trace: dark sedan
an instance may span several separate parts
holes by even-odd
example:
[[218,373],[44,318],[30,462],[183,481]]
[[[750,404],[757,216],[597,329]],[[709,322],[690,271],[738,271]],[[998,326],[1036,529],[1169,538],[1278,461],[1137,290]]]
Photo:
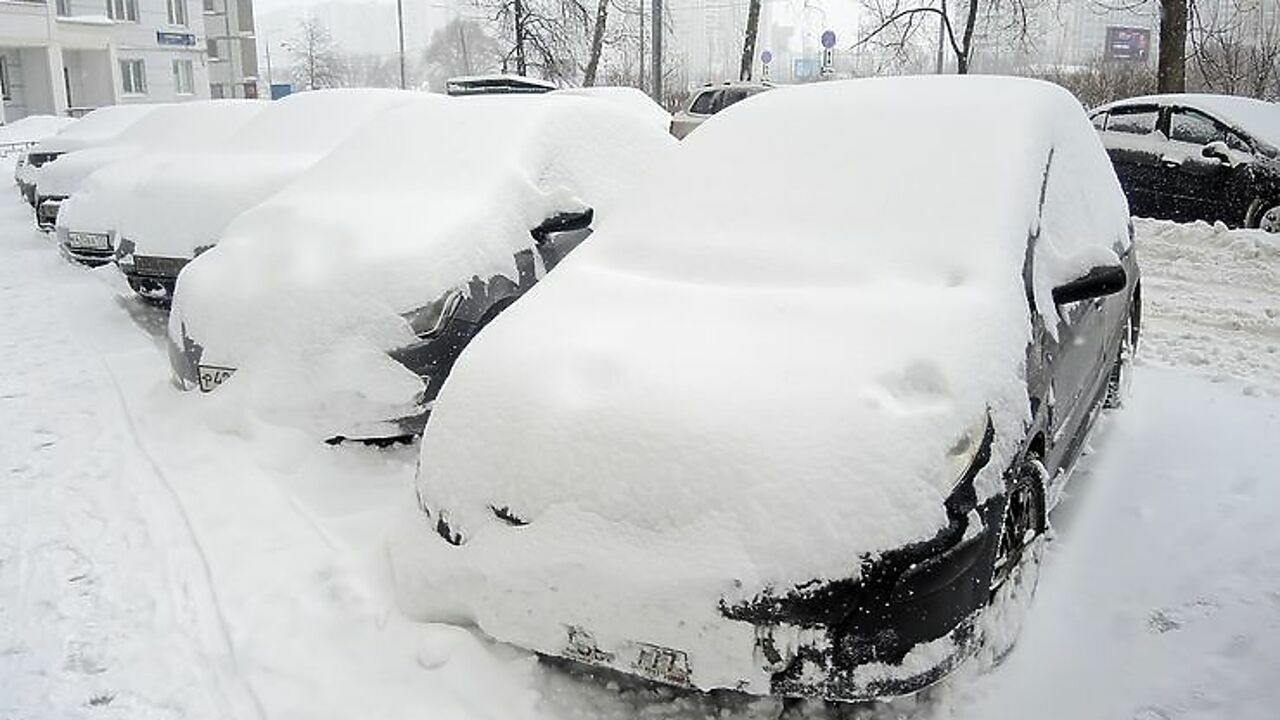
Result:
[[1107,105],[1093,111],[1090,116],[1111,158],[1134,215],[1185,222],[1195,221],[1222,222],[1232,227],[1260,228],[1270,232],[1280,232],[1280,156],[1280,108],[1273,103],[1239,97],[1189,94],[1140,97]]

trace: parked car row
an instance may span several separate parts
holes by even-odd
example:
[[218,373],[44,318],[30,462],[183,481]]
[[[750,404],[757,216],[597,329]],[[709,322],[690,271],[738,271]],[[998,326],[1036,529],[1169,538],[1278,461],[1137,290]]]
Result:
[[[1125,197],[1097,134],[1075,99],[1056,85],[1002,77],[926,77],[851,81],[770,90],[720,106],[678,143],[669,116],[638,92],[617,88],[536,92],[488,77],[459,82],[455,98],[393,91],[312,91],[273,103],[154,106],[131,120],[87,117],[27,155],[29,191],[68,257],[87,264],[114,262],[141,296],[169,309],[169,356],[176,385],[325,439],[423,437],[416,488],[422,531],[394,545],[401,606],[420,619],[468,621],[495,638],[550,656],[690,688],[857,700],[917,692],[983,649],[1006,650],[1034,585],[1050,511],[1103,407],[1119,407],[1140,322],[1140,280]],[[157,141],[171,125],[212,129],[200,146]],[[64,161],[68,196],[41,192],[42,178]],[[93,151],[71,142],[84,123],[101,138]],[[922,206],[945,223],[917,223]]]

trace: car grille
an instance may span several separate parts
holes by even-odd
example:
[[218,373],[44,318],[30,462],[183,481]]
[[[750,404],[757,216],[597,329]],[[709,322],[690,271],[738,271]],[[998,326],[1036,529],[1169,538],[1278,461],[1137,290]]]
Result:
[[134,270],[137,274],[171,278],[176,278],[181,270],[190,261],[185,258],[180,258],[134,255]]

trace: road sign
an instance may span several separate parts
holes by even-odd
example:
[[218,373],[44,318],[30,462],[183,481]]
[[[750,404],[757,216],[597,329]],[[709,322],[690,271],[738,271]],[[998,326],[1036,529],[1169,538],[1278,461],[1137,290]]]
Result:
[[834,50],[830,48],[824,48],[822,52],[821,61],[821,67],[820,74],[824,77],[829,77],[834,75]]
[[772,52],[766,48],[761,54],[761,61],[765,66],[772,62],[773,56]]
[[823,48],[830,49],[834,47],[837,40],[836,35],[833,30],[828,29],[823,32],[821,36],[821,43]]
[[1148,59],[1151,30],[1143,28],[1107,27],[1104,57],[1109,60],[1130,61],[1144,61]]

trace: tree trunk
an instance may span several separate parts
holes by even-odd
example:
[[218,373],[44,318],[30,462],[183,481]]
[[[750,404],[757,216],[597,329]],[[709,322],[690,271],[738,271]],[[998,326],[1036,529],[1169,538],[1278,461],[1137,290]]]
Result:
[[1185,59],[1187,24],[1187,0],[1160,0],[1161,14],[1157,79],[1157,93],[1185,93]]
[[740,67],[739,79],[744,81],[751,80],[758,32],[759,18],[761,7],[761,0],[750,0],[749,10]]
[[524,47],[525,41],[524,9],[522,0],[514,0],[514,8],[516,74],[520,76],[527,76],[527,66]]
[[601,54],[604,34],[606,27],[609,0],[599,0],[593,34],[589,60],[585,70],[583,84],[587,87],[594,86]]
[[961,51],[957,58],[957,74],[968,74],[972,52],[972,43],[979,7],[979,0],[970,0],[961,45]]

